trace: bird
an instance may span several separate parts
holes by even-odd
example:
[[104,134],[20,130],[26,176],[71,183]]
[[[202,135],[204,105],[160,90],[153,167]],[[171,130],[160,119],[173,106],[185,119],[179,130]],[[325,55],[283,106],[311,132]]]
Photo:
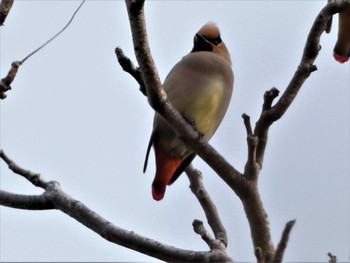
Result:
[[[233,89],[234,77],[230,55],[228,50],[220,35],[220,30],[214,22],[208,22],[200,28],[194,37],[192,50],[179,61],[170,71],[163,83],[163,87],[171,104],[181,113],[185,120],[189,122],[205,141],[209,141],[221,122],[226,112],[229,105]],[[172,130],[164,119],[156,112],[154,116],[153,124],[153,128],[147,149],[143,170],[144,174],[146,171],[150,150],[153,146],[155,155],[156,171],[152,186],[152,195],[154,200],[158,201],[163,199],[167,185],[171,185],[181,174],[197,155],[187,147],[176,133]]]
[[340,63],[344,63],[348,61],[350,57],[350,7],[344,10],[338,14],[338,37],[333,51],[333,55],[334,59]]

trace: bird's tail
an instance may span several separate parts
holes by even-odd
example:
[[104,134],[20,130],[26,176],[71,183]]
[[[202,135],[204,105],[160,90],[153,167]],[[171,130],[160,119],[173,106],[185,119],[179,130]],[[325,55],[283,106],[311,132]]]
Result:
[[152,193],[153,199],[159,201],[163,199],[166,188],[166,187],[169,183],[174,173],[180,165],[183,160],[182,158],[172,158],[168,157],[165,151],[162,147],[157,147],[156,152],[156,173],[152,186]]

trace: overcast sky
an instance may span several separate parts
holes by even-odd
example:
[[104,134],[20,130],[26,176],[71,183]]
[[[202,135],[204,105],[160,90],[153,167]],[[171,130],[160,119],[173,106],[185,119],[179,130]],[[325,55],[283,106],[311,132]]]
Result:
[[[207,250],[207,246],[192,230],[192,220],[197,219],[205,221],[205,217],[196,199],[190,191],[187,177],[183,175],[167,190],[164,200],[157,202],[151,198],[151,185],[155,172],[153,150],[146,175],[142,173],[143,161],[152,127],[153,112],[144,96],[139,92],[137,82],[121,69],[115,58],[114,50],[118,45],[135,61],[126,9],[123,1],[87,1],[67,30],[53,42],[22,65],[6,100],[1,101],[1,148],[21,166],[39,173],[47,179],[58,181],[64,191],[79,200],[116,225],[168,244],[188,249]],[[332,252],[341,261],[349,261],[349,74],[349,62],[342,65],[334,61],[332,54],[338,23],[335,16],[332,33],[321,37],[322,48],[316,62],[318,68],[305,83],[293,104],[282,119],[272,126],[263,169],[259,180],[262,199],[269,217],[273,241],[276,245],[286,222],[292,219],[298,220],[292,232],[284,260],[291,262],[311,261],[316,262],[328,261],[327,253]],[[276,86],[283,93],[299,63],[308,32],[316,16],[327,1],[146,1],[146,15],[150,45],[162,81],[173,65],[191,50],[194,33],[206,22],[215,20],[231,54],[235,76],[234,92],[230,106],[221,126],[210,142],[236,169],[243,170],[247,154],[245,129],[241,117],[242,113],[250,114],[253,125],[259,118],[264,91]],[[155,261],[154,259],[110,243],[60,211],[27,211],[0,207],[0,261]],[[5,76],[12,61],[20,60],[60,30],[69,20],[80,1],[16,1],[1,31],[1,77]],[[240,201],[215,173],[197,157],[193,165],[203,172],[205,185],[217,205],[229,238],[228,254],[236,261],[255,261],[248,225]],[[1,162],[1,189],[19,194],[39,194],[43,191],[12,172]]]

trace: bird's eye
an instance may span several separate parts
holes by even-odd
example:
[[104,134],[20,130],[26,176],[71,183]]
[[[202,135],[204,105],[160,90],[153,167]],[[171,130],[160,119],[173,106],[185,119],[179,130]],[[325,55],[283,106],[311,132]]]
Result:
[[223,41],[222,40],[220,37],[220,36],[214,39],[209,39],[208,37],[208,41],[217,46],[219,44]]

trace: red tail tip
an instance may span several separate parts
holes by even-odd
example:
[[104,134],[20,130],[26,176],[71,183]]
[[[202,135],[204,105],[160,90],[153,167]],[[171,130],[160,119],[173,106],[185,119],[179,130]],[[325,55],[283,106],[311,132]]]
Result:
[[342,64],[348,61],[350,57],[346,56],[342,56],[338,54],[335,52],[333,52],[333,56],[335,60]]
[[165,188],[164,191],[159,191],[159,189],[157,189],[154,187],[152,187],[152,195],[154,200],[159,201],[163,199],[165,192]]

